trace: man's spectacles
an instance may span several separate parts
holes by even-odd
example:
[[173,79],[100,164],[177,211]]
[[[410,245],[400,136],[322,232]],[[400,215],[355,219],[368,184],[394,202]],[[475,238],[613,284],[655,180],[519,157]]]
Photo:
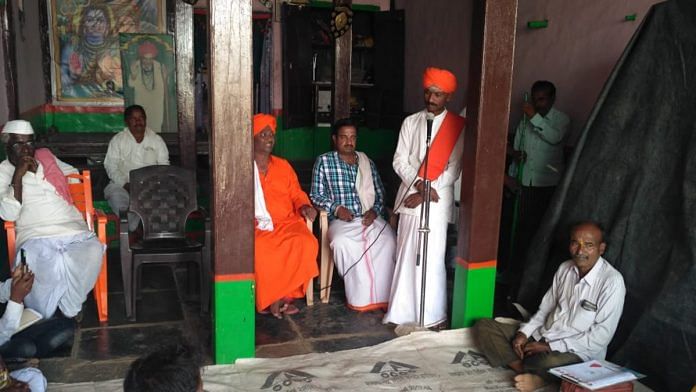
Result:
[[10,146],[15,152],[21,151],[22,147],[33,148],[35,147],[35,142],[31,140],[30,141],[22,142],[16,142],[10,145]]

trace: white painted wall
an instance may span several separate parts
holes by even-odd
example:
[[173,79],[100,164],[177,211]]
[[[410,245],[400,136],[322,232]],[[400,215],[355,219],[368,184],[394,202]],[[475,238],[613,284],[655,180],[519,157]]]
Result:
[[[521,109],[524,91],[529,91],[533,82],[542,79],[552,81],[557,87],[556,107],[571,117],[571,131],[566,143],[573,144],[585,123],[604,84],[625,47],[652,4],[661,2],[657,0],[595,0],[573,1],[519,0],[518,20],[512,92],[510,127],[514,129],[522,115]],[[535,30],[527,28],[527,21],[549,19],[548,28]],[[624,21],[624,16],[636,13],[638,18],[635,22]]]

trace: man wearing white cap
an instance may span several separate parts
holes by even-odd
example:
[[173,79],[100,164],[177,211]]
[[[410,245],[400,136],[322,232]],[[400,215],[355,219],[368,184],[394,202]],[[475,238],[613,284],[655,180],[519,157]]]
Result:
[[[0,138],[6,147],[7,158],[0,163],[0,217],[5,220],[15,221],[17,234],[17,251],[24,250],[28,267],[34,272],[35,278],[31,292],[24,299],[25,306],[36,310],[46,318],[51,317],[58,308],[67,317],[74,317],[79,313],[87,295],[94,285],[100,271],[104,247],[88,228],[83,218],[72,202],[65,175],[78,172],[75,168],[59,160],[47,149],[35,149],[33,130],[29,121],[14,120],[6,123]],[[4,296],[9,287],[1,286],[0,296]]]

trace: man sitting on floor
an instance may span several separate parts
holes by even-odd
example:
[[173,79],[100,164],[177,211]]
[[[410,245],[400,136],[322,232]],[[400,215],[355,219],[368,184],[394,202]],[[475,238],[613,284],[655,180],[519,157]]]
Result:
[[[113,137],[110,142],[104,162],[104,166],[110,181],[104,190],[104,194],[112,210],[118,215],[120,211],[129,209],[129,173],[133,170],[152,165],[169,165],[169,158],[167,146],[162,137],[157,134],[147,127],[147,118],[144,108],[138,105],[132,105],[124,110],[124,116],[127,127]],[[128,213],[129,231],[135,231],[140,223],[136,213]]]
[[361,312],[380,308],[387,310],[395,262],[395,236],[391,227],[381,216],[384,211],[384,188],[374,164],[364,153],[356,151],[357,129],[350,119],[343,119],[336,122],[332,128],[332,139],[336,150],[319,156],[315,162],[310,197],[313,203],[330,214],[329,236],[336,266],[345,283],[345,289],[348,307]]
[[319,275],[316,260],[318,252],[318,242],[305,224],[305,218],[313,221],[316,217],[317,211],[311,206],[308,196],[301,189],[297,176],[288,162],[281,158],[271,155],[275,141],[276,121],[274,116],[263,114],[256,114],[253,120],[254,148],[255,217],[256,219],[255,246],[256,304],[258,312],[269,311],[275,318],[282,318],[282,314],[288,315],[297,313],[298,309],[292,304],[292,298],[304,298],[309,280]]
[[74,320],[62,317],[54,317],[47,320],[42,320],[20,332],[15,334],[20,325],[20,321],[24,310],[23,300],[31,290],[34,280],[34,274],[27,268],[18,267],[12,273],[12,277],[0,285],[0,302],[8,303],[0,322],[0,355],[6,358],[29,358],[49,356],[53,351],[72,339],[74,335]]
[[0,217],[4,220],[15,221],[17,236],[16,242],[18,252],[24,248],[27,266],[35,273],[32,291],[24,298],[25,305],[37,311],[45,318],[50,318],[59,307],[65,317],[74,317],[79,313],[87,295],[93,287],[99,274],[105,248],[93,232],[89,230],[84,219],[73,203],[65,175],[78,172],[75,168],[59,160],[47,149],[34,149],[34,133],[30,123],[22,120],[12,120],[5,125],[1,137],[6,146],[7,159],[0,163]]
[[492,366],[507,365],[519,374],[515,378],[515,387],[521,391],[533,391],[554,378],[547,371],[551,368],[594,359],[605,359],[607,347],[613,336],[621,316],[626,292],[622,275],[601,257],[606,247],[601,226],[597,222],[587,221],[574,225],[571,231],[569,250],[573,259],[562,263],[554,276],[552,285],[543,298],[538,311],[528,322],[521,325],[519,329],[513,325],[504,324],[488,319],[479,320],[474,327],[480,348]]

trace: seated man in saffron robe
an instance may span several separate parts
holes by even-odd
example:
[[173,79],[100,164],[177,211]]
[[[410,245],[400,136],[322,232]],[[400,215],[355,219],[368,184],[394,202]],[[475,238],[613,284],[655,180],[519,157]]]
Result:
[[310,280],[318,275],[316,258],[318,253],[318,244],[316,239],[306,226],[305,218],[312,220],[316,219],[317,211],[312,207],[307,195],[301,189],[296,174],[288,162],[281,158],[271,155],[275,142],[276,121],[274,116],[263,114],[256,114],[253,120],[254,152],[255,214],[256,221],[255,245],[256,305],[259,312],[269,312],[277,318],[297,313],[298,309],[292,303],[292,299],[304,297]]

